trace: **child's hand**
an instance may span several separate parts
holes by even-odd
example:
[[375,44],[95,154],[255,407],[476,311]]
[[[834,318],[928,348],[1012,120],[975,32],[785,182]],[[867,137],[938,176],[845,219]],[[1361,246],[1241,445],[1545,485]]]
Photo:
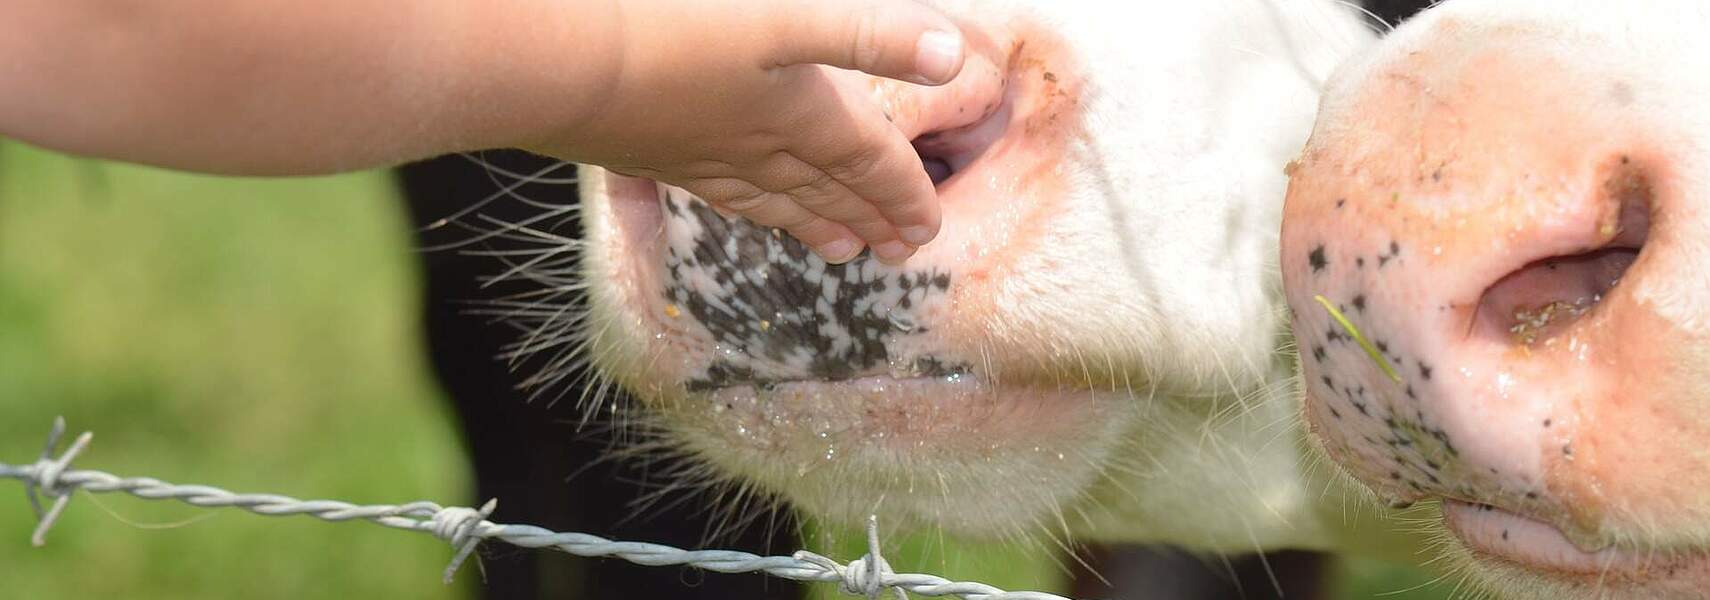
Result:
[[28,94],[0,94],[0,134],[66,152],[204,172],[256,175],[326,173],[378,166],[454,151],[518,146],[684,187],[725,211],[786,230],[834,262],[851,259],[867,243],[882,260],[898,263],[938,233],[940,214],[932,186],[909,142],[851,77],[835,77],[832,66],[936,86],[956,76],[964,62],[963,38],[951,20],[913,0],[434,0],[401,4],[384,0],[305,0],[301,2],[226,2],[218,0],[143,3],[117,13],[103,0],[0,0],[0,55],[11,61],[0,72],[0,90],[30,90]]
[[892,125],[879,106],[863,96],[839,93],[825,64],[930,86],[945,83],[960,71],[964,57],[962,36],[951,20],[912,0],[833,2],[771,0],[721,1],[622,0],[616,3],[623,47],[610,88],[562,139],[543,141],[535,150],[682,187],[719,208],[789,232],[831,262],[849,261],[867,244],[882,261],[900,263],[937,234],[941,217],[932,185],[908,139]]

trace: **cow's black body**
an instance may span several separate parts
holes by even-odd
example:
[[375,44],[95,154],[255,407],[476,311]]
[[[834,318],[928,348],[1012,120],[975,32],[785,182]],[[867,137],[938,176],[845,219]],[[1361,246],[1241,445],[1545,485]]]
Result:
[[[522,376],[496,358],[504,345],[519,338],[516,330],[469,313],[473,302],[518,291],[518,284],[480,288],[478,277],[495,275],[503,266],[498,259],[452,251],[421,252],[425,278],[425,329],[433,367],[456,413],[476,476],[476,498],[500,498],[495,520],[538,525],[560,531],[585,532],[625,540],[700,547],[712,518],[698,501],[669,506],[669,499],[637,514],[631,502],[653,489],[641,482],[647,475],[628,462],[597,460],[605,454],[609,439],[592,431],[578,432],[574,398],[556,403],[528,402],[528,394],[516,387]],[[707,574],[688,569],[644,567],[617,560],[590,560],[559,553],[494,546],[483,555],[488,576],[481,596],[493,600],[516,600],[553,598],[793,599],[801,596],[800,585],[759,575]],[[413,164],[399,169],[406,198],[417,227],[452,214],[499,189],[482,168],[465,158],[453,156]],[[766,554],[789,553],[797,548],[793,526],[783,514],[770,528],[755,527],[713,539],[722,547]],[[573,203],[576,188],[566,185],[533,185],[517,190],[529,198]],[[532,172],[549,162],[522,153],[487,153],[486,158],[513,170]],[[539,213],[511,199],[493,202],[481,212],[504,219],[519,220]],[[424,247],[471,238],[471,232],[453,227],[422,231],[417,238]],[[503,241],[470,248],[503,247]],[[563,233],[575,236],[573,221]]]

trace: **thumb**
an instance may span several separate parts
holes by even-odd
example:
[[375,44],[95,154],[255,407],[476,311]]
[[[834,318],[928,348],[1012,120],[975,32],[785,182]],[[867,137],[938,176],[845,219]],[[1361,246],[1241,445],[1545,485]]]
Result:
[[936,86],[948,82],[960,72],[964,59],[964,39],[958,27],[946,16],[915,0],[865,0],[850,2],[798,2],[781,0],[771,3],[772,21],[779,41],[772,57],[776,65],[821,64],[860,71],[876,76]]

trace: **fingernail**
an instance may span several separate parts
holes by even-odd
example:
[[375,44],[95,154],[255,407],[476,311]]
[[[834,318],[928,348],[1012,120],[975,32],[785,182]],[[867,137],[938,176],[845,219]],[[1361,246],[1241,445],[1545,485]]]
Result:
[[873,252],[882,262],[893,265],[901,263],[913,254],[913,249],[899,241],[891,240],[873,245]]
[[909,244],[917,247],[922,246],[930,242],[935,236],[930,228],[923,226],[911,226],[899,228],[899,234],[903,241]]
[[859,252],[862,244],[846,239],[838,239],[820,246],[817,251],[824,260],[834,264],[843,263],[853,259]]
[[921,35],[917,43],[916,71],[929,83],[941,83],[951,79],[963,52],[962,38],[958,33],[940,30],[931,30]]

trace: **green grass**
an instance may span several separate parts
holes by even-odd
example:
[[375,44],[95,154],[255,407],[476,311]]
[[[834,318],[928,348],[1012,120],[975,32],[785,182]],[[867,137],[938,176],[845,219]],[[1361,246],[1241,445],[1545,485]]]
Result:
[[[0,460],[17,463],[33,459],[54,415],[66,415],[73,430],[94,430],[96,439],[79,466],[250,491],[363,502],[464,501],[467,472],[418,347],[416,284],[406,222],[383,173],[287,180],[218,179],[70,159],[12,144],[0,146],[0,401]],[[325,524],[302,518],[267,518],[110,496],[79,496],[41,549],[29,548],[30,512],[19,487],[7,482],[0,488],[0,565],[4,565],[6,598],[189,598],[460,597],[438,581],[448,548],[434,539],[361,524]]]
[[[373,504],[422,499],[466,504],[467,470],[419,345],[416,269],[404,215],[384,172],[288,180],[216,178],[68,158],[15,144],[0,143],[0,462],[32,461],[54,415],[66,415],[73,430],[94,430],[95,441],[78,466],[247,491]],[[356,523],[328,524],[301,517],[271,518],[111,496],[79,495],[41,550],[27,543],[33,521],[18,485],[0,482],[0,599],[461,598],[477,573],[467,568],[456,587],[442,586],[438,576],[451,550],[433,538]],[[980,581],[1011,589],[1051,590],[1059,585],[1060,567],[999,547],[960,545],[931,535],[887,542],[894,568]],[[1369,598],[1422,582],[1418,571],[1356,562],[1344,598]],[[847,560],[865,551],[860,535],[844,533],[827,553]],[[1444,598],[1441,589],[1387,599]]]

